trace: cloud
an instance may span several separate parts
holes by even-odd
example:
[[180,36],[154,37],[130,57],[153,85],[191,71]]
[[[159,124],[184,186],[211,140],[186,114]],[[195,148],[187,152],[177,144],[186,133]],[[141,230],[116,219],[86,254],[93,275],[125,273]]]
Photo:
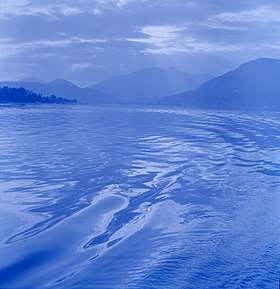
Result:
[[102,15],[102,14],[101,10],[95,8],[89,11],[95,15]]
[[118,0],[117,2],[116,0],[116,5],[121,8],[127,5],[132,1],[130,0]]
[[[195,63],[194,68],[197,72],[204,72],[205,63],[214,63],[207,71],[222,69],[225,62],[237,65],[241,61],[264,56],[280,57],[279,46],[280,38],[276,35],[280,35],[280,12],[278,0],[268,0],[264,3],[260,0],[235,0],[229,5],[229,1],[197,0],[51,0],[46,1],[34,0],[0,0],[0,55],[1,61],[16,72],[21,69],[27,73],[36,75],[40,70],[42,78],[49,78],[62,75],[69,72],[67,76],[81,79],[94,77],[103,78],[122,72],[124,66],[126,72],[155,65],[184,67],[184,63]],[[0,71],[0,78],[4,73],[6,68]],[[102,64],[102,69],[96,66]],[[89,67],[90,62],[95,64]]]
[[280,9],[272,6],[267,5],[255,9],[233,12],[222,13],[217,15],[213,17],[210,17],[209,20],[233,23],[245,23],[256,22],[261,23],[280,22]]
[[181,42],[176,45],[169,45],[158,47],[153,47],[147,48],[142,52],[154,54],[169,55],[181,53],[185,54],[186,53],[226,53],[230,52],[239,51],[248,47],[244,45],[225,45],[201,41],[191,37],[182,40]]
[[28,16],[49,15],[51,14],[50,8],[46,7],[32,6],[30,1],[28,0],[19,1],[15,0],[10,0],[12,1],[2,1],[1,4],[0,15],[0,19],[10,19],[7,17],[11,15],[18,16],[23,15]]
[[138,3],[144,2],[148,2],[150,0],[117,0],[113,1],[106,1],[108,2],[112,2],[109,4],[115,3],[117,7],[122,8],[123,8],[128,5]]
[[91,65],[93,64],[87,63],[75,63],[71,65],[71,69],[74,70],[82,70],[87,69],[93,66]]
[[126,6],[133,3],[143,2],[149,0],[84,0],[70,1],[66,4],[61,4],[61,1],[52,0],[44,3],[42,3],[30,0],[10,0],[1,2],[0,7],[0,19],[8,19],[8,15],[21,16],[39,16],[46,15],[44,16],[54,17],[58,15],[66,16],[70,16],[80,14],[87,14],[102,15],[102,9],[107,9],[120,8],[122,9]]
[[0,38],[0,51],[1,51],[0,55],[0,59],[5,59],[14,55],[18,53],[20,48],[17,44],[14,44],[12,43],[12,39],[6,38]]
[[53,18],[60,16],[70,16],[84,13],[89,14],[100,15],[101,11],[94,6],[96,5],[89,5],[89,1],[84,1],[84,5],[80,8],[75,0],[74,3],[69,5],[58,3],[55,1],[50,1],[44,4],[40,3],[33,2],[30,0],[21,0],[23,1],[15,0],[4,1],[0,5],[0,19],[9,19],[9,16],[13,15],[14,16],[47,16]]
[[186,33],[186,28],[184,25],[180,26],[170,26],[166,25],[162,26],[150,26],[144,27],[139,31],[147,37],[139,38],[131,38],[127,40],[133,42],[143,43],[149,45],[141,52],[153,54],[170,55],[180,53],[217,53],[238,51],[239,50],[244,49],[244,45],[236,45],[225,43],[220,43],[208,42],[203,40],[199,40],[192,36]]
[[172,42],[178,38],[179,33],[182,29],[181,28],[177,26],[164,25],[162,26],[148,26],[144,27],[139,31],[147,36],[147,38],[143,39],[143,42],[152,44],[156,46],[164,46],[168,45],[168,43]]
[[63,8],[61,9],[61,13],[65,16],[76,15],[76,14],[80,14],[83,12],[80,9],[76,8],[68,7]]
[[[55,49],[64,48],[68,48],[73,45],[95,44],[94,49],[98,48],[97,44],[107,43],[105,39],[92,39],[88,38],[69,37],[71,38],[57,39],[51,39],[31,41],[22,42],[18,43],[13,41],[13,39],[9,38],[0,38],[0,52],[1,50],[0,58],[5,58],[26,53],[29,51],[33,51],[34,52],[39,49],[48,49],[52,48]],[[41,55],[45,57],[49,55],[50,56],[55,56],[55,53],[47,53],[43,52]],[[37,55],[39,54],[32,53],[32,54]]]
[[249,29],[250,28],[239,25],[236,25],[236,23],[225,23],[218,21],[204,21],[206,22],[197,23],[198,26],[204,27],[207,29],[219,30],[236,31],[248,31]]

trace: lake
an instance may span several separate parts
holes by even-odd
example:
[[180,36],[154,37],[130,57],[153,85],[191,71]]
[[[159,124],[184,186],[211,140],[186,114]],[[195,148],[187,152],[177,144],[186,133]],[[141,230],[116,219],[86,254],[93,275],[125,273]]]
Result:
[[42,105],[8,106],[0,106],[0,288],[77,288],[137,288],[191,289],[204,288],[278,288],[280,266],[280,114],[269,112],[247,112],[194,110],[166,107],[148,107],[110,106],[98,107],[82,105]]

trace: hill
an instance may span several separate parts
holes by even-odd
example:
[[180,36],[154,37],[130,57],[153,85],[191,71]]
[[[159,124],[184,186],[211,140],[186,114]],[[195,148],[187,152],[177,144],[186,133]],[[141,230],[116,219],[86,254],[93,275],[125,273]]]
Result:
[[148,103],[165,96],[195,89],[208,80],[213,77],[209,74],[195,75],[187,74],[177,69],[173,68],[164,69],[160,68],[149,68],[123,75],[112,77],[100,82],[95,85],[88,87],[90,88],[94,88],[106,94],[114,95],[123,102],[132,103]]
[[184,105],[192,107],[211,108],[247,109],[267,109],[280,108],[280,59],[261,58],[240,65],[238,68],[223,75],[212,79],[207,82],[194,91],[179,94],[166,97],[157,102],[161,104]]

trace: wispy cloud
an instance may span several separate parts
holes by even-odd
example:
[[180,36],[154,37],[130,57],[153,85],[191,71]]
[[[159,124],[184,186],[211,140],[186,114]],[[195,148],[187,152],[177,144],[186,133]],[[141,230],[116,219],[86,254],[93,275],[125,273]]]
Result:
[[[194,63],[195,72],[206,69],[212,71],[218,70],[223,71],[223,62],[228,69],[228,63],[237,63],[241,60],[266,56],[279,57],[280,4],[276,0],[254,1],[234,0],[230,6],[227,1],[199,0],[50,0],[45,1],[35,0],[0,0],[0,52],[1,63],[7,63],[8,68],[19,72],[19,63],[23,63],[20,68],[36,75],[39,71],[48,78],[55,73],[61,73],[65,70],[69,71],[69,76],[85,78],[93,77],[101,78],[122,72],[122,64],[131,71],[137,68],[160,64],[177,65],[183,67],[183,63]],[[96,69],[98,64],[102,64],[102,69]],[[206,66],[214,61],[217,65]],[[41,62],[48,64],[48,70]],[[94,63],[94,67],[89,67],[89,63]],[[0,74],[4,74],[5,67]]]
[[[18,43],[13,41],[13,39],[7,38],[0,38],[0,52],[1,50],[0,58],[5,58],[13,56],[32,50],[40,49],[55,48],[66,48],[72,45],[83,44],[94,44],[95,48],[99,47],[95,45],[101,44],[107,41],[103,39],[92,39],[73,37],[69,37],[71,38],[60,39],[46,40],[42,40],[22,42]],[[50,55],[56,55],[51,53]]]
[[54,18],[58,16],[70,16],[84,13],[89,14],[100,15],[102,12],[97,8],[93,5],[87,5],[82,7],[82,8],[74,4],[70,5],[53,3],[51,2],[43,4],[41,3],[37,3],[35,4],[29,0],[21,0],[23,1],[15,0],[11,0],[7,1],[0,1],[0,19],[9,19],[8,17],[12,15],[17,16],[42,16],[42,15]]
[[181,53],[224,53],[238,51],[242,50],[249,47],[242,45],[233,45],[219,44],[201,41],[191,37],[183,39],[179,44],[175,45],[169,45],[158,47],[150,47],[145,49],[144,52],[154,54],[169,55]]
[[139,3],[144,2],[148,2],[151,0],[86,0],[83,2],[94,3],[100,7],[113,8],[121,8],[121,9],[131,4]]
[[116,3],[117,6],[119,7],[123,7],[127,5],[132,1],[130,0],[117,0]]
[[156,46],[161,46],[159,47],[165,46],[177,39],[180,32],[181,32],[182,28],[178,26],[163,25],[161,26],[148,26],[144,27],[139,31],[147,36],[147,38],[142,39],[142,41],[148,43],[152,44]]
[[90,10],[89,11],[89,12],[95,15],[102,15],[102,11],[99,9],[95,8]]
[[50,16],[52,11],[47,7],[33,6],[29,0],[24,0],[20,1],[16,0],[13,0],[9,1],[1,1],[0,6],[0,19],[8,19],[8,16],[12,15],[17,16],[23,15],[27,16],[31,16],[46,15]]
[[232,12],[222,13],[215,16],[210,17],[209,20],[233,23],[243,23],[256,22],[261,23],[280,22],[280,7],[277,8],[267,5],[255,9],[239,11],[237,12]]
[[241,25],[236,25],[236,23],[226,23],[218,21],[209,20],[207,21],[195,23],[199,28],[199,26],[203,27],[207,29],[218,30],[233,31],[244,31],[249,30],[248,27],[245,27]]
[[71,69],[74,70],[82,70],[87,69],[93,66],[91,65],[93,64],[87,63],[74,63],[71,65]]
[[140,38],[128,38],[127,40],[131,42],[137,42],[141,43],[148,44],[157,48],[165,48],[172,45],[173,44],[178,40],[180,33],[182,30],[182,28],[178,26],[163,25],[161,26],[146,26],[137,31],[144,35],[144,37]]
[[144,2],[149,2],[149,0],[70,0],[61,4],[61,1],[52,0],[46,1],[42,3],[32,0],[0,0],[0,19],[4,19],[11,15],[18,16],[39,16],[43,15],[55,18],[57,15],[64,16],[70,16],[80,14],[88,14],[99,15],[103,14],[102,10],[105,9],[113,10],[114,9],[122,10],[127,6],[132,4]]
[[245,47],[241,45],[237,45],[221,44],[199,40],[194,37],[190,35],[186,35],[184,26],[148,26],[141,29],[140,32],[147,36],[146,37],[140,38],[131,38],[127,41],[143,43],[147,45],[147,46],[142,52],[146,53],[167,55],[179,53],[201,53],[199,52],[207,53],[230,52],[240,50]]
[[61,9],[61,13],[66,16],[74,15],[78,14],[80,14],[83,12],[80,9],[76,8],[68,7],[63,8]]
[[0,38],[0,51],[1,51],[0,55],[0,59],[4,59],[14,55],[18,53],[20,48],[18,44],[16,44],[12,43],[12,39],[6,38]]

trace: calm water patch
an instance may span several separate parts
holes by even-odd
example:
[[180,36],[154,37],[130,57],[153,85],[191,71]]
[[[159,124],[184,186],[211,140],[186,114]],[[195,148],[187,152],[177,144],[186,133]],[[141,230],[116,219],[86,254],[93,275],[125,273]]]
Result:
[[216,288],[278,288],[280,269],[280,138],[279,114],[262,112],[198,111],[169,108],[135,107],[51,106],[31,106],[18,107],[6,106],[0,108],[0,288],[142,288]]

